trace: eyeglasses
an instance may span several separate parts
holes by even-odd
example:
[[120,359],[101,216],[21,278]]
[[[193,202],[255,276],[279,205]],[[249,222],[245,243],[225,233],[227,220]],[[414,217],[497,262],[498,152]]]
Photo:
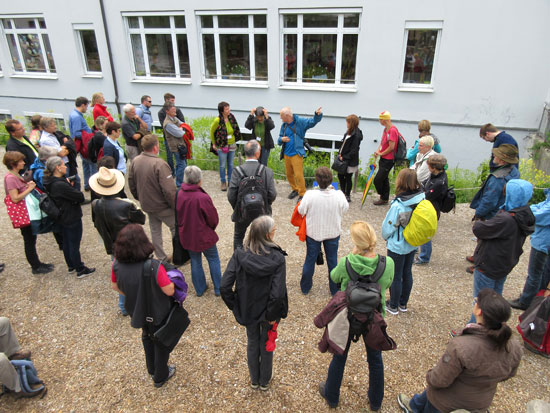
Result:
[[153,103],[152,102],[151,100],[149,100],[145,102],[149,103]]

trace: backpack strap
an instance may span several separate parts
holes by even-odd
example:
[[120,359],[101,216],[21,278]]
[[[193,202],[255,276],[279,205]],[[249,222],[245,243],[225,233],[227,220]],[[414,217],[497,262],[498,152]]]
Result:
[[262,171],[263,173],[264,165],[259,162],[258,161],[258,166],[254,174],[256,176],[261,176]]
[[143,262],[142,275],[143,278],[142,283],[142,298],[146,304],[145,311],[146,309],[145,318],[145,323],[152,325],[154,321],[152,314],[151,303],[151,297],[152,293],[151,288],[151,283],[150,279],[152,275],[153,271],[152,267],[153,263],[151,258],[149,258]]
[[[368,276],[371,282],[377,282],[382,276],[385,271],[386,265],[386,256],[378,255],[379,259],[375,270],[372,274]],[[357,273],[352,267],[350,262],[346,256],[346,268],[348,275],[352,281],[356,282],[359,278],[360,274]]]
[[247,176],[245,172],[242,168],[243,167],[239,166],[238,167],[234,169],[239,173],[239,176],[241,179]]
[[351,280],[355,282],[357,281],[360,275],[353,269],[350,262],[349,261],[348,257],[346,257],[346,270]]

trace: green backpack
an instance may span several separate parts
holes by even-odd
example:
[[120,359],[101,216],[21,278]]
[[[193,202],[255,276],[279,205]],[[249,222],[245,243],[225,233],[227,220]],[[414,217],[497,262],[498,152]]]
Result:
[[432,203],[428,200],[422,200],[413,210],[408,223],[403,230],[403,235],[406,241],[412,246],[420,246],[431,240],[437,231],[437,213]]

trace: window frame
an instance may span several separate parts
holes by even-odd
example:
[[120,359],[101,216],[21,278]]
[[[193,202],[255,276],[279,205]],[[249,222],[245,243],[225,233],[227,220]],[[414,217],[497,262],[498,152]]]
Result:
[[[398,91],[426,92],[429,93],[435,91],[435,82],[437,70],[438,57],[442,39],[443,25],[443,20],[432,20],[428,21],[405,21],[404,28],[404,33],[399,75],[398,86]],[[437,30],[437,36],[436,45],[434,53],[434,59],[432,67],[432,71],[430,84],[418,83],[407,83],[403,82],[409,30]]]
[[[280,75],[279,80],[280,88],[313,89],[344,91],[348,91],[352,92],[357,91],[359,67],[358,62],[358,52],[360,49],[360,37],[362,17],[363,12],[362,8],[343,8],[333,9],[329,8],[325,9],[279,9],[280,41],[280,66]],[[336,47],[336,56],[335,75],[334,82],[326,83],[303,82],[303,34],[337,34]],[[357,41],[355,79],[354,84],[342,84],[341,81],[343,38],[344,34],[354,34],[358,36]],[[285,57],[284,38],[285,34],[297,34],[296,82],[285,81]],[[308,14],[334,14],[338,15],[338,23],[336,28],[303,28],[303,16]],[[358,27],[348,28],[344,28],[344,14],[359,14],[359,22]],[[297,27],[289,28],[284,28],[284,19],[285,15],[297,15]]]
[[[19,15],[0,15],[0,20],[11,20],[12,29],[4,27],[3,21],[0,25],[1,34],[5,43],[7,52],[10,57],[12,70],[13,74],[12,77],[35,77],[52,78],[57,79],[57,66],[52,70],[49,63],[43,37],[44,34],[50,37],[48,32],[46,20],[44,16],[40,14],[23,14]],[[19,34],[32,34],[38,37],[42,57],[46,70],[45,72],[28,71],[24,57],[22,53],[18,37]],[[16,40],[16,47],[19,59],[23,70],[16,70],[7,37],[9,35],[13,35]],[[17,29],[13,20],[18,18],[34,19],[36,28],[32,29]],[[38,21],[40,18],[44,21],[46,28],[41,28]],[[50,45],[53,60],[55,66],[55,60],[53,56],[53,49],[51,39]]]
[[[132,81],[136,82],[159,83],[177,83],[190,84],[192,73],[189,49],[189,34],[186,13],[183,11],[160,11],[156,12],[126,12],[122,13],[123,25],[125,29],[132,74]],[[145,34],[169,34],[172,42],[172,51],[174,62],[174,76],[151,76],[150,73],[149,59]],[[133,52],[131,34],[140,34],[145,70],[145,76],[138,76],[136,70]],[[188,62],[190,70],[189,76],[182,76],[180,72],[180,57],[177,42],[177,34],[185,34],[188,48]],[[143,22],[143,17],[153,17],[158,16],[169,17],[170,21],[170,28],[145,28]],[[185,19],[185,28],[176,28],[174,18],[182,15]],[[133,17],[138,18],[139,28],[130,28],[128,18]]]
[[[9,119],[13,119],[13,117],[11,111],[12,110],[6,109],[0,109],[0,116],[5,116],[9,117]],[[0,120],[0,122],[6,122],[8,119],[4,119],[6,120]]]
[[[259,9],[257,10],[207,10],[196,11],[195,15],[198,33],[198,40],[200,53],[201,73],[201,83],[205,85],[237,85],[243,87],[268,87],[269,79],[269,49],[268,16],[267,9]],[[249,42],[248,49],[249,49],[250,79],[223,79],[219,35],[221,34],[247,34]],[[267,48],[266,53],[268,61],[267,64],[267,80],[256,80],[255,41],[254,36],[258,34],[265,34]],[[212,34],[214,37],[214,43],[216,67],[216,78],[206,78],[206,65],[204,53],[203,34]],[[218,16],[223,16],[225,15],[246,15],[248,18],[248,28],[218,28]],[[255,28],[253,20],[255,15],[264,15],[266,18],[266,28]],[[203,28],[201,21],[202,16],[212,16],[213,28]]]
[[68,130],[68,123],[65,119],[63,114],[46,112],[30,111],[24,111],[23,116],[25,120],[25,124],[27,127],[27,122],[30,127],[30,118],[35,115],[39,115],[43,117],[48,117],[56,119],[58,128],[58,130],[65,131],[63,130]]
[[[103,77],[103,66],[101,56],[99,52],[99,44],[97,40],[96,31],[95,27],[93,23],[87,24],[73,24],[73,29],[75,36],[75,40],[77,45],[77,49],[79,53],[83,73],[82,77],[90,77],[99,78]],[[86,54],[84,49],[84,45],[82,37],[82,31],[92,31],[96,40],[97,49],[99,62],[101,69],[100,71],[92,71],[88,70],[88,65],[86,59]]]

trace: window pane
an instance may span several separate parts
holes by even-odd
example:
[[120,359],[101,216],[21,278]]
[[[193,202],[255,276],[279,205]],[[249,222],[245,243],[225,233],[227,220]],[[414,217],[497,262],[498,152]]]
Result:
[[151,76],[171,77],[175,77],[175,68],[171,35],[167,34],[146,34],[146,40],[149,63],[150,73]]
[[359,27],[359,14],[344,14],[344,27]]
[[147,28],[170,28],[170,21],[169,16],[144,16],[143,18],[142,16],[144,27]]
[[25,63],[27,71],[32,72],[46,72],[45,63],[42,54],[39,42],[37,35],[33,34],[20,34],[18,36],[19,42]]
[[357,55],[357,49],[358,35],[344,34],[343,37],[342,63],[341,74],[341,84],[355,84],[356,59]]
[[23,71],[22,66],[19,54],[18,54],[16,42],[15,37],[15,35],[11,34],[7,35],[8,44],[13,64],[16,71]]
[[38,19],[39,25],[40,28],[45,29],[46,29],[46,25],[44,19],[40,19],[42,18]]
[[46,49],[46,54],[48,62],[49,67],[51,72],[55,72],[56,70],[53,58],[53,56],[49,39],[49,37],[47,34],[43,34],[42,37],[45,49]]
[[255,50],[255,72],[256,80],[268,80],[267,57],[267,34],[258,34],[254,36]]
[[206,28],[213,28],[213,17],[211,16],[201,16],[201,27]]
[[205,34],[201,37],[203,37],[203,43],[205,72],[205,76],[208,80],[208,78],[216,78],[217,73],[216,66],[215,54],[214,39],[214,34]]
[[297,34],[285,34],[284,37],[285,59],[284,77],[284,81],[296,82],[297,80]]
[[10,119],[11,119],[11,115],[9,114],[0,114],[0,122],[4,122]]
[[218,15],[218,28],[248,28],[248,15]]
[[9,19],[4,19],[2,20],[4,28],[7,29],[12,29],[12,27],[11,20]]
[[221,59],[222,75],[230,79],[250,79],[249,45],[248,36],[247,34],[219,34],[220,48],[220,55]]
[[254,27],[259,28],[266,28],[266,15],[254,15],[253,20],[254,18]]
[[16,29],[34,29],[37,27],[36,26],[34,18],[15,18],[17,19],[13,19]]
[[101,72],[101,68],[95,33],[93,30],[81,30],[80,33],[87,71],[96,72]]
[[132,54],[134,59],[134,63],[136,74],[136,76],[146,76],[146,72],[144,58],[141,36],[136,34],[132,34],[131,36]]
[[332,35],[314,34],[309,35],[303,34],[303,82],[317,82],[326,83],[331,80],[333,81],[335,76],[336,52],[336,46],[337,34]]
[[297,15],[284,15],[283,20],[284,27],[295,28],[297,27]]
[[334,14],[303,14],[303,27],[337,27],[338,21],[338,15]]
[[403,83],[409,83],[430,84],[432,75],[433,66],[435,51],[437,40],[438,30],[408,30],[408,36],[403,78]]
[[188,48],[187,37],[185,34],[179,34],[176,36],[177,40],[178,54],[179,62],[180,76],[185,77],[190,77],[190,69]]
[[127,19],[129,28],[139,28],[139,24],[138,17],[128,17]]
[[185,16],[181,16],[181,15],[179,16],[174,16],[175,27],[178,28],[184,28],[186,27],[185,22]]

